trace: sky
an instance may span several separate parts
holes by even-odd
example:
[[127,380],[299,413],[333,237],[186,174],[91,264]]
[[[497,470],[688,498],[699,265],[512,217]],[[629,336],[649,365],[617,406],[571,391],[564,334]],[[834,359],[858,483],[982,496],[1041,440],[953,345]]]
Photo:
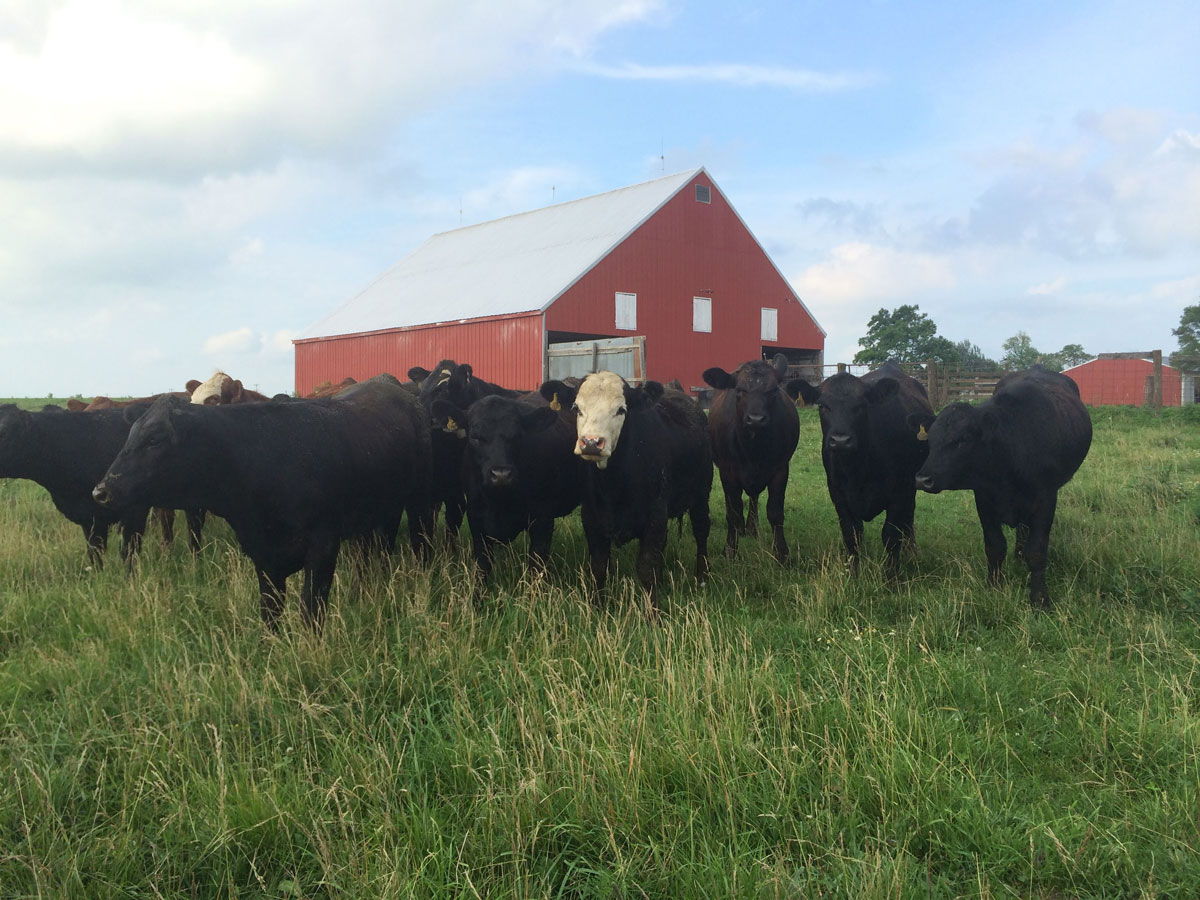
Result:
[[826,363],[851,360],[874,312],[915,303],[951,341],[970,340],[995,359],[1005,339],[1023,330],[1045,354],[1076,342],[1092,353],[1177,348],[1171,332],[1200,289],[1200,4],[1181,2],[895,2],[860,0],[725,3],[678,0],[522,0],[518,3],[446,0],[5,0],[0,18],[0,396],[141,395],[174,389],[221,368],[266,394],[293,389],[293,336],[316,323],[435,233],[704,166],[827,333]]

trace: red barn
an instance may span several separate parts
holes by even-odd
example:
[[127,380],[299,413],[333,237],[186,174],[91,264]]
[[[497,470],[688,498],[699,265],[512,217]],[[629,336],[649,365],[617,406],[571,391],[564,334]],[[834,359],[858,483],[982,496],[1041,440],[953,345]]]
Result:
[[633,376],[665,381],[677,377],[686,388],[703,385],[701,372],[714,364],[731,369],[742,362],[783,352],[794,366],[822,366],[825,333],[704,168],[435,235],[295,341],[295,390],[302,396],[321,383],[364,378],[386,371],[402,377],[413,364],[431,368],[442,357],[470,363],[479,377],[517,389],[534,389],[546,378],[554,345],[637,337],[644,354],[644,369]]
[[[1101,358],[1067,369],[1063,373],[1077,383],[1083,403],[1091,406],[1110,405],[1143,405],[1146,398],[1146,382],[1154,373],[1154,363],[1147,359],[1133,358]],[[1162,368],[1162,397],[1164,406],[1181,406],[1184,380],[1179,370],[1164,364]]]

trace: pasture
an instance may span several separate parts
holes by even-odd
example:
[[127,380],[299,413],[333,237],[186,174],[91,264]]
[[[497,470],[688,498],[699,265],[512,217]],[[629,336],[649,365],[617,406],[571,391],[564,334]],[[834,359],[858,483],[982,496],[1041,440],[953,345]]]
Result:
[[917,496],[918,555],[904,559],[900,587],[886,585],[878,521],[868,524],[862,571],[849,580],[820,462],[816,414],[804,409],[786,505],[791,562],[781,569],[765,536],[743,540],[736,560],[725,559],[721,489],[713,489],[712,575],[704,589],[690,581],[691,533],[671,528],[663,618],[648,618],[637,596],[630,547],[617,551],[607,610],[584,602],[586,557],[578,515],[558,525],[550,574],[533,582],[521,575],[524,542],[500,556],[486,600],[472,603],[469,541],[422,571],[406,554],[359,570],[341,561],[322,638],[301,627],[294,578],[280,636],[261,628],[253,570],[221,522],[210,522],[198,560],[181,543],[164,550],[151,527],[137,570],[127,575],[113,547],[102,571],[86,572],[82,536],[30,481],[0,484],[0,897],[567,898],[1174,898],[1200,895],[1200,409],[1163,411],[1094,409],[1095,443],[1078,476],[1061,491],[1047,573],[1054,611],[1030,612],[1023,566],[1010,560],[1003,590],[988,589],[979,527],[969,493]]

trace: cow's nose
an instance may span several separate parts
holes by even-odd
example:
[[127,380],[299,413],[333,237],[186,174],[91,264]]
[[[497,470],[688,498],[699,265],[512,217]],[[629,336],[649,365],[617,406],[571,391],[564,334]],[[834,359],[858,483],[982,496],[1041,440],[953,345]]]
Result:
[[111,502],[111,497],[107,489],[102,482],[93,488],[92,495],[94,501],[101,506],[106,506]]
[[760,428],[766,426],[769,417],[765,414],[747,414],[744,418],[745,425],[750,428]]
[[513,470],[511,466],[505,466],[503,467],[495,467],[491,468],[489,474],[491,483],[496,486],[506,486],[511,484],[513,479]]
[[606,442],[604,437],[588,436],[580,436],[578,443],[579,452],[583,455],[601,455],[605,449]]
[[849,450],[855,448],[855,442],[852,434],[842,433],[830,433],[827,438],[827,446],[832,450]]

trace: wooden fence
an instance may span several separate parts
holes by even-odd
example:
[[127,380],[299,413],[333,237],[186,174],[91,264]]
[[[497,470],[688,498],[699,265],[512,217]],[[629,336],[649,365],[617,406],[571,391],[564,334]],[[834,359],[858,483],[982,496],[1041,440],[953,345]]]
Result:
[[[1005,375],[1006,371],[975,371],[965,370],[958,366],[943,365],[931,360],[925,363],[901,363],[902,369],[924,385],[935,410],[953,402],[984,400],[991,396],[999,379]],[[861,376],[871,370],[871,365],[841,364],[824,367],[826,377],[841,371]]]

